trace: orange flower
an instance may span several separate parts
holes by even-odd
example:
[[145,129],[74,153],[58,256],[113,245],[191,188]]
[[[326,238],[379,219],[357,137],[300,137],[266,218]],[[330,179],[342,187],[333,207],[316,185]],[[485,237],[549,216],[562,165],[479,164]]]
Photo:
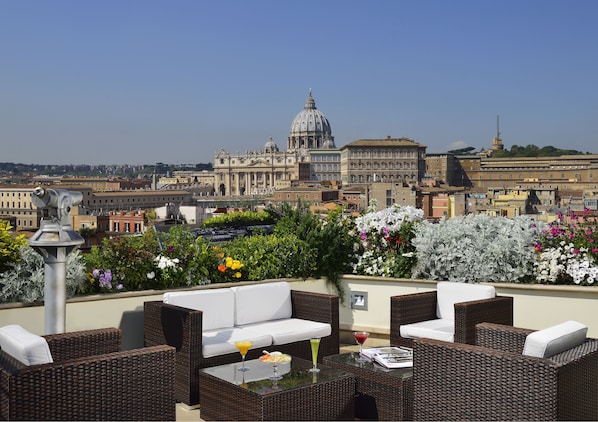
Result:
[[227,268],[226,267],[225,265],[221,264],[218,265],[218,270],[221,272],[225,272]]

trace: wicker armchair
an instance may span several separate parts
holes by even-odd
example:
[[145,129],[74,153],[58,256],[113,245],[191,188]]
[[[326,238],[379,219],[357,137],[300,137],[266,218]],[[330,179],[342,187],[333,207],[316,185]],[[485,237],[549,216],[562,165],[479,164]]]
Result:
[[588,339],[581,345],[548,358],[529,357],[522,354],[526,336],[534,330],[485,323],[476,325],[476,346],[425,339],[417,339],[414,343],[414,419],[419,420],[598,420],[598,339]]
[[[490,322],[513,326],[513,298],[506,296],[497,296],[492,298],[462,302],[454,304],[454,342],[471,344],[475,343],[475,324],[483,322]],[[424,292],[390,297],[390,343],[394,346],[400,346],[413,347],[413,339],[401,337],[400,333],[401,325],[433,320],[438,318],[437,313],[438,302],[437,297],[437,291]]]
[[[175,395],[177,400],[190,406],[196,406],[200,400],[200,391],[198,369],[240,361],[239,353],[228,354],[204,358],[202,354],[202,324],[203,312],[164,303],[160,301],[153,301],[144,303],[144,340],[146,346],[166,344],[176,347]],[[291,290],[292,310],[292,317],[327,323],[331,324],[332,332],[330,336],[322,338],[319,348],[319,359],[339,352],[339,305],[338,296]],[[277,350],[298,357],[311,360],[311,351],[309,340],[275,346]],[[255,359],[262,355],[262,350],[250,349],[246,359]]]
[[174,347],[161,346],[121,352],[121,330],[114,328],[102,329],[50,335],[45,335],[54,363],[27,366],[0,349],[0,418],[7,420],[174,420],[176,416],[176,403],[174,397]]

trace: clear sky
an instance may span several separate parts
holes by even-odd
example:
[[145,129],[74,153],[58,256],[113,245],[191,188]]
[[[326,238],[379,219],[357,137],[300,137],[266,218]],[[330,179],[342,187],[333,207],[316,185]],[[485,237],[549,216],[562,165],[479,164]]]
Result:
[[408,137],[428,147],[426,152],[442,152],[459,147],[488,148],[496,134],[496,119],[499,114],[501,138],[507,148],[532,144],[598,153],[598,0],[361,0],[212,0],[0,0],[0,162],[39,164],[188,164],[213,162],[214,154],[222,148],[232,153],[260,149],[270,136],[284,150],[292,121],[303,108],[311,88],[318,109],[328,117],[338,148],[360,138]]

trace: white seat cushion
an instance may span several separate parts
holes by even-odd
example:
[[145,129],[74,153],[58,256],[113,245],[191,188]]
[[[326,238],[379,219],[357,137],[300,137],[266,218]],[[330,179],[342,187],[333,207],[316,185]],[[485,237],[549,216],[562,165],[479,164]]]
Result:
[[227,288],[179,292],[168,292],[163,294],[163,302],[169,304],[191,309],[203,311],[202,320],[202,330],[205,331],[226,328],[230,328],[234,326],[234,310],[235,296],[233,291]]
[[290,289],[290,285],[286,282],[277,282],[273,283],[268,283],[235,287],[230,288],[235,292],[235,325],[239,326],[266,321],[291,318],[292,312],[292,306]]
[[52,363],[53,361],[49,347],[45,338],[34,334],[17,325],[10,325],[0,328],[0,346],[2,350],[13,357],[26,365],[35,365],[48,363]]
[[250,325],[245,327],[269,333],[272,337],[272,344],[275,345],[285,344],[307,340],[314,337],[320,338],[329,336],[332,331],[330,324],[307,320],[292,318],[272,321],[267,321]]
[[231,328],[227,329],[222,329],[218,330],[204,331],[202,337],[202,353],[203,357],[209,357],[218,356],[231,353],[238,353],[239,351],[234,344],[237,341],[252,341],[253,346],[249,349],[269,347],[272,343],[272,337],[268,334],[263,334],[266,332],[248,328]]
[[493,298],[496,296],[495,290],[494,286],[481,285],[477,284],[471,284],[456,282],[439,282],[437,285],[437,317],[441,319],[449,319],[454,320],[454,304],[456,303],[472,301]]
[[435,319],[411,324],[401,325],[400,328],[400,336],[406,338],[426,338],[450,342],[454,342],[454,319]]
[[557,325],[530,333],[526,338],[524,346],[523,355],[547,358],[580,345],[585,341],[587,333],[587,326],[576,321],[568,321]]

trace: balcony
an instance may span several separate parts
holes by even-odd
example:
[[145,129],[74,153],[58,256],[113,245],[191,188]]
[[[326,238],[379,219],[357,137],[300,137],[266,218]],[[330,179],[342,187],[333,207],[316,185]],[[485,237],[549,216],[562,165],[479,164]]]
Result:
[[[367,330],[372,335],[365,346],[377,346],[389,343],[390,296],[434,290],[436,281],[396,279],[347,275],[341,280],[344,291],[344,301],[339,310],[342,350],[356,350],[351,333],[355,330]],[[568,320],[577,320],[588,325],[588,337],[598,338],[598,320],[591,318],[598,303],[598,288],[574,286],[548,286],[533,284],[523,284],[493,283],[499,295],[514,297],[514,326],[539,329]],[[66,332],[107,327],[117,327],[123,330],[123,348],[127,350],[143,346],[143,302],[151,300],[161,300],[163,291],[144,291],[72,298],[67,302],[66,321]],[[0,304],[0,325],[19,324],[30,331],[39,334],[44,334],[44,307],[18,304]],[[324,293],[334,293],[334,288],[327,286],[324,280],[289,280],[293,289]],[[179,405],[177,409],[177,420],[200,420],[199,410]],[[229,284],[197,286],[193,289],[211,289]],[[357,294],[359,301],[358,306],[352,306],[352,299]]]

